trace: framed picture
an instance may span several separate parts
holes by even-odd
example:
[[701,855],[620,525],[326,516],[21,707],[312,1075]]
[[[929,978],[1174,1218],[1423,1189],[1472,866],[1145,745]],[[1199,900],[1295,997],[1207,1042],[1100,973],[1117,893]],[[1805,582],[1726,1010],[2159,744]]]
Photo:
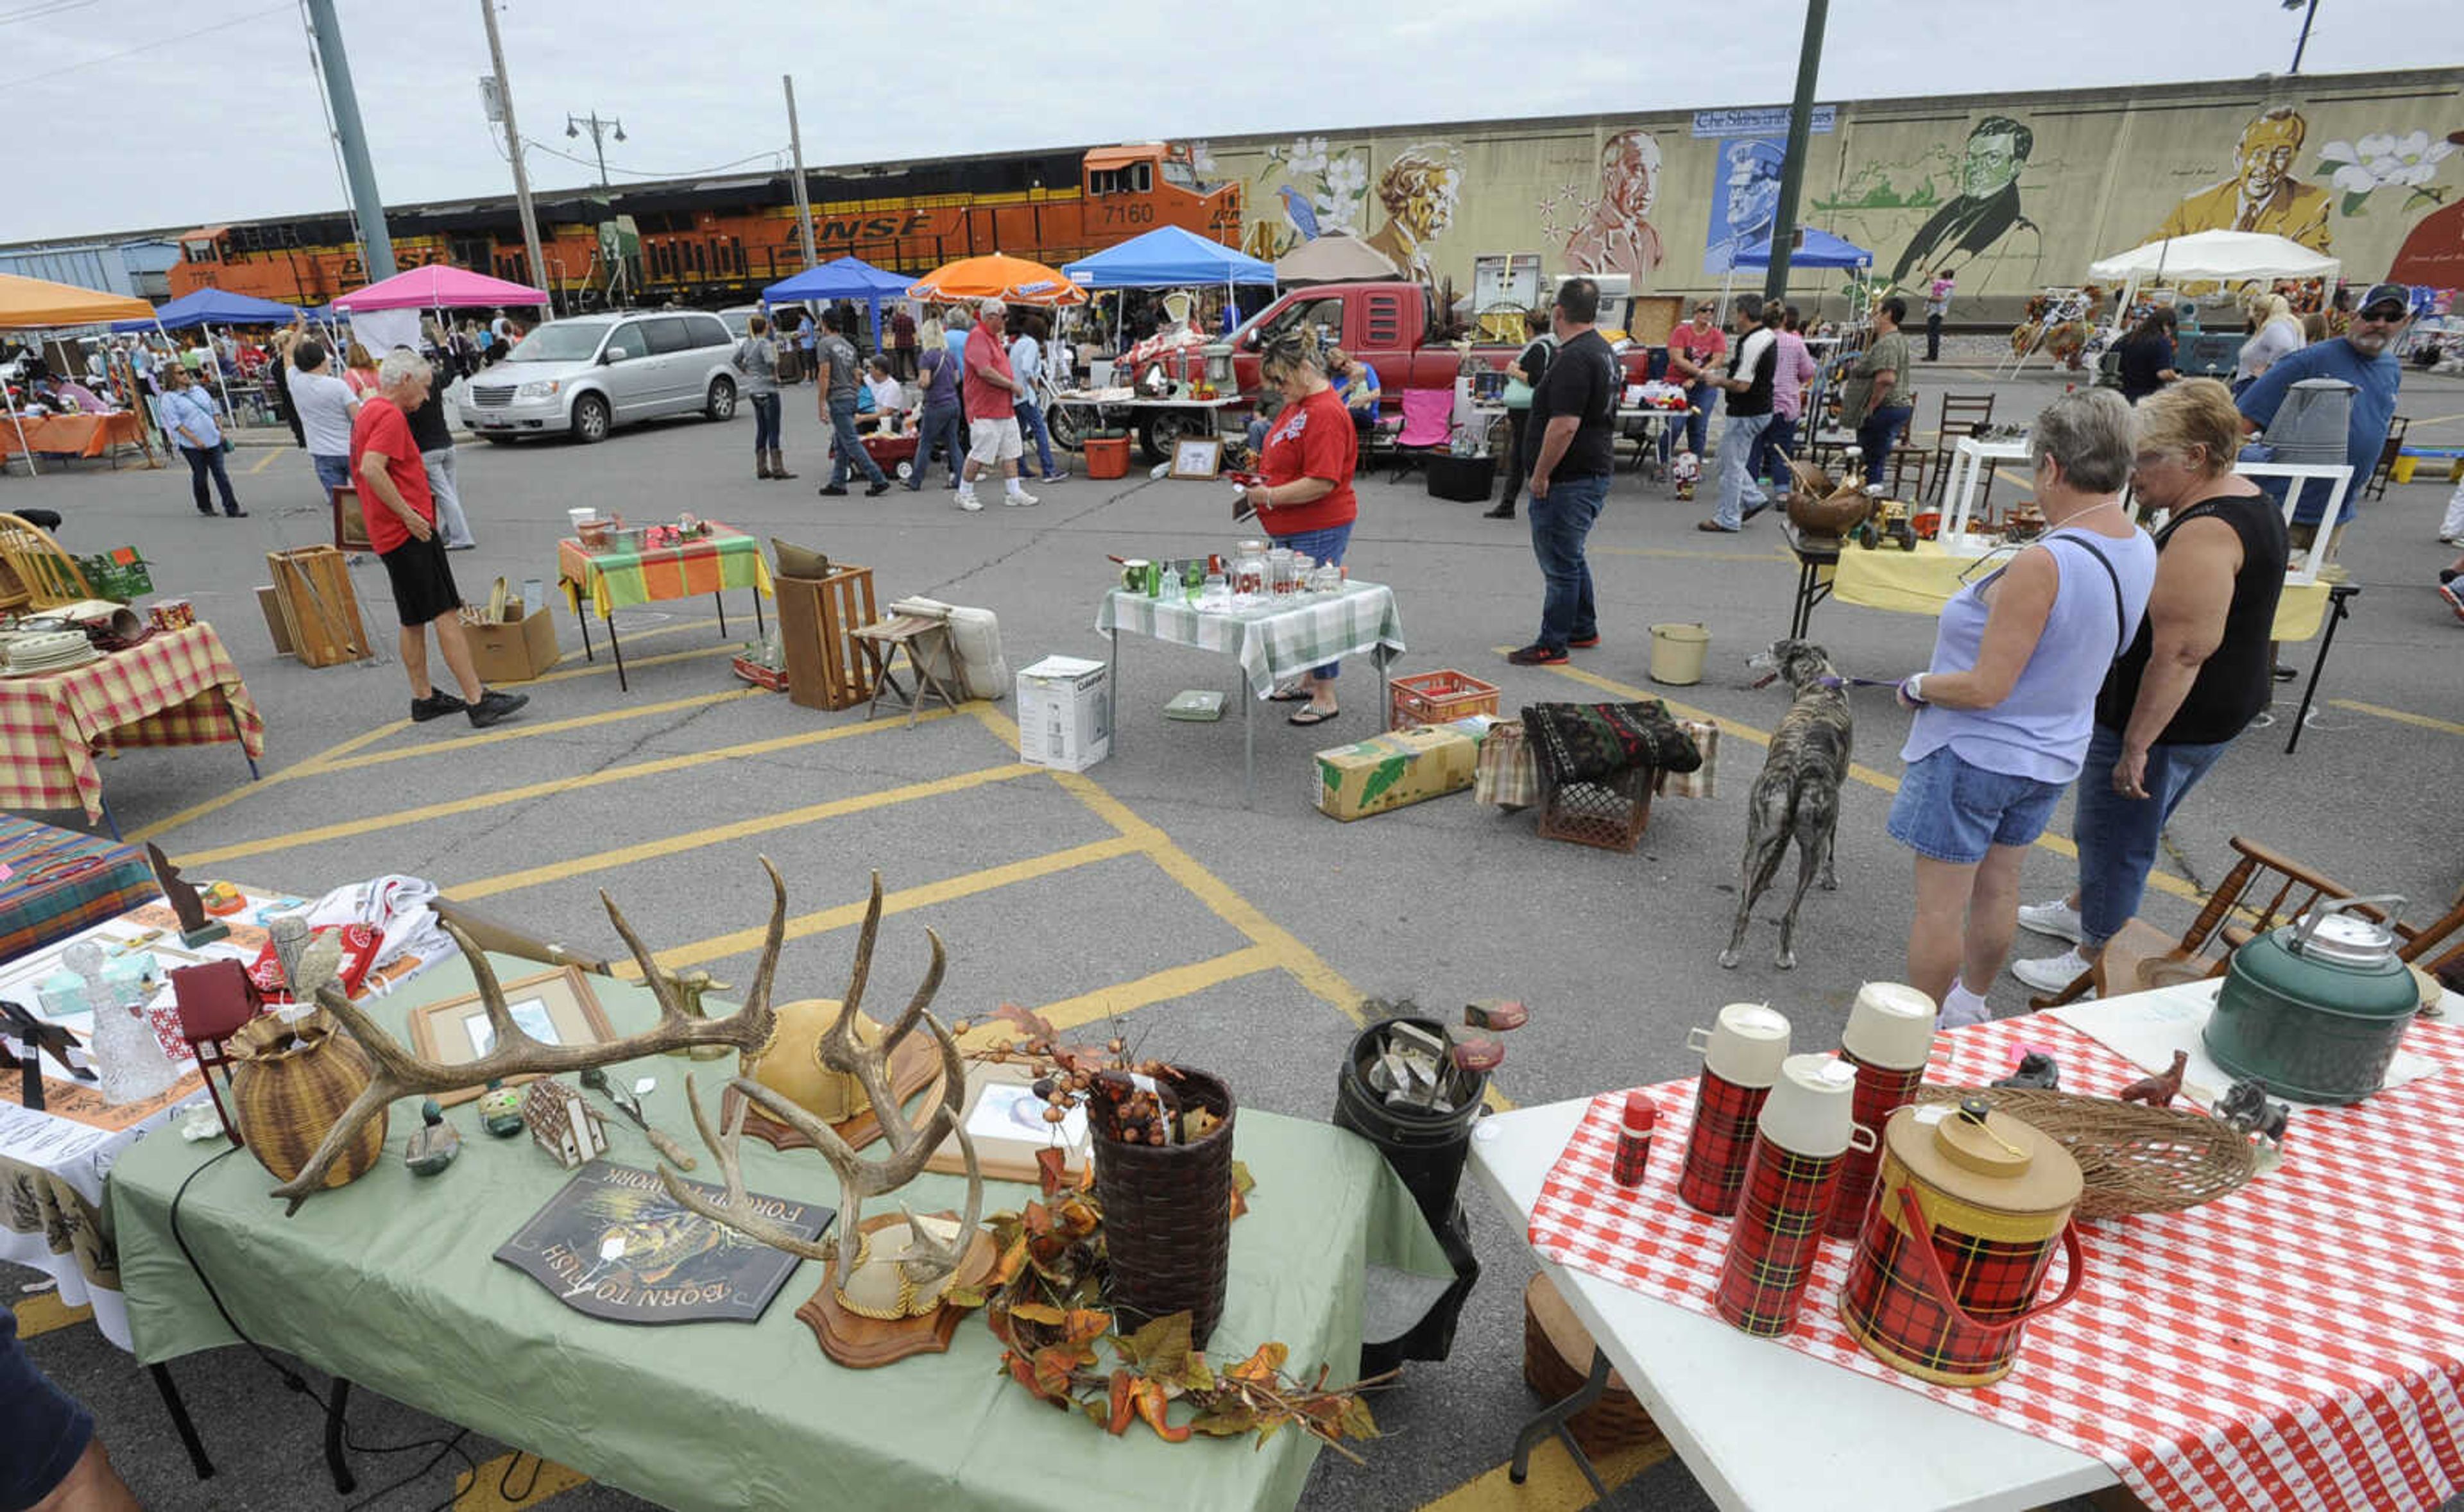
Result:
[[[1019,1065],[970,1063],[961,1120],[977,1154],[979,1171],[988,1179],[1031,1183],[1038,1179],[1037,1150],[1057,1143],[1066,1150],[1066,1172],[1073,1180],[1083,1170],[1091,1149],[1084,1110],[1073,1110],[1068,1120],[1056,1128],[1043,1120],[1044,1103],[1031,1092],[1032,1075]],[[952,1174],[964,1171],[964,1160],[953,1134],[927,1159],[926,1170]]]
[[[603,1042],[615,1037],[582,971],[569,966],[501,983],[510,1019],[522,1032],[544,1043],[567,1046]],[[476,993],[409,1010],[408,1028],[414,1051],[422,1057],[451,1065],[473,1062],[495,1049],[496,1034]],[[471,1086],[437,1096],[441,1105],[452,1106],[477,1096],[484,1086],[475,1081]],[[517,1084],[536,1079],[523,1075],[510,1080]]]
[[1178,479],[1211,480],[1220,474],[1222,445],[1221,437],[1181,439],[1175,445],[1170,476]]

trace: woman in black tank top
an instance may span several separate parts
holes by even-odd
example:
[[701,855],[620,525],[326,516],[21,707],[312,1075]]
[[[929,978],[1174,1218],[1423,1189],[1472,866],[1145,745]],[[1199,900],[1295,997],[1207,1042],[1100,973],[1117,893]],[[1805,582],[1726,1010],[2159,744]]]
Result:
[[[2168,511],[2171,519],[2157,537],[2158,571],[2145,622],[2099,692],[2093,736],[2078,786],[2075,823],[2080,887],[2067,899],[2019,909],[2022,926],[2078,941],[2078,949],[2051,958],[2013,962],[2013,975],[2047,992],[2067,988],[2137,909],[2163,829],[2178,802],[2270,701],[2270,642],[2289,559],[2285,525],[2278,506],[2233,470],[2240,440],[2238,417],[2225,384],[2195,379],[2149,396],[2138,405],[2140,432],[2133,480],[2135,503],[2143,512]],[[2112,982],[2107,993],[2135,991],[2139,983]]]

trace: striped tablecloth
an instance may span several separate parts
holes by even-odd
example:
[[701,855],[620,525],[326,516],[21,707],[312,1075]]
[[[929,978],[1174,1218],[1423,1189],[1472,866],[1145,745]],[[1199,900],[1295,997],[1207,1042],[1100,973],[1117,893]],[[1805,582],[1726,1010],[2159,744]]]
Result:
[[58,674],[0,680],[0,809],[83,809],[90,820],[102,816],[102,781],[92,754],[100,746],[185,746],[241,740],[252,760],[264,753],[264,724],[225,647],[208,624],[154,635],[132,648]]
[[[2456,1304],[2455,1278],[2464,1272],[2464,1127],[2454,1115],[2464,1085],[2464,1029],[2416,1022],[2404,1044],[2436,1069],[2352,1107],[2294,1111],[2281,1168],[2194,1210],[2098,1221],[2080,1228],[2086,1281],[2071,1303],[2029,1323],[2013,1373],[1991,1387],[1965,1391],[1906,1377],[1869,1354],[1842,1327],[1834,1306],[1854,1251],[1844,1239],[1826,1243],[1789,1348],[2104,1460],[2137,1498],[2163,1512],[2428,1512],[2464,1490],[2464,1307]],[[1639,1194],[1615,1185],[1610,1173],[1624,1092],[1595,1098],[1534,1204],[1529,1240],[1542,1256],[1685,1308],[1711,1315],[1729,1225],[1683,1206],[1673,1192],[1695,1091],[1688,1080],[1650,1088],[1659,1116],[1650,1169]],[[2041,1014],[1939,1035],[1926,1082],[1974,1086],[2008,1073],[2025,1048],[2053,1054],[2066,1090],[2109,1096],[2144,1072],[2079,1029]],[[1874,1454],[1924,1454],[1914,1443],[1874,1445]],[[2040,1296],[2062,1284],[2058,1259]]]
[[1103,633],[1128,632],[1235,657],[1255,697],[1265,698],[1278,683],[1314,667],[1384,646],[1392,655],[1405,648],[1392,588],[1353,580],[1340,595],[1310,599],[1289,607],[1199,613],[1176,588],[1155,599],[1119,589],[1109,591],[1097,613],[1096,629]]
[[559,542],[559,576],[573,597],[587,591],[595,611],[604,619],[615,608],[716,593],[729,588],[751,587],[764,596],[773,593],[770,573],[757,538],[713,520],[712,536],[681,545],[635,553],[616,551],[589,552],[574,537]]

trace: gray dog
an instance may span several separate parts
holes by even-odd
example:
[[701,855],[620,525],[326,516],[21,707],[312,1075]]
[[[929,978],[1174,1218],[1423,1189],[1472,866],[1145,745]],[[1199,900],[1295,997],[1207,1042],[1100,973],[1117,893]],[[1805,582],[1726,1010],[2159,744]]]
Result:
[[1843,679],[1836,672],[1821,646],[1804,640],[1782,640],[1750,663],[1769,673],[1753,685],[1758,688],[1784,677],[1795,690],[1795,700],[1772,735],[1765,763],[1749,795],[1749,836],[1743,860],[1739,901],[1729,942],[1718,959],[1724,968],[1736,967],[1753,907],[1771,882],[1791,839],[1798,845],[1800,867],[1794,892],[1781,920],[1775,965],[1786,971],[1796,963],[1791,941],[1798,909],[1817,871],[1825,890],[1837,890],[1833,847],[1841,785],[1849,770],[1853,722]]

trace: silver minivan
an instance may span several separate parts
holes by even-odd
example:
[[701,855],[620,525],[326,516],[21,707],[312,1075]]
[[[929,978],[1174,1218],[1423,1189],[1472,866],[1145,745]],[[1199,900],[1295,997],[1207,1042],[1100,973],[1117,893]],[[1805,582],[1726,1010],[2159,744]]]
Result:
[[613,313],[550,320],[533,329],[501,362],[472,377],[466,419],[473,432],[492,442],[509,442],[526,435],[569,434],[585,443],[603,440],[614,426],[661,415],[700,413],[713,420],[729,420],[737,406],[737,375],[730,360],[736,340],[718,317],[704,312],[664,311]]

